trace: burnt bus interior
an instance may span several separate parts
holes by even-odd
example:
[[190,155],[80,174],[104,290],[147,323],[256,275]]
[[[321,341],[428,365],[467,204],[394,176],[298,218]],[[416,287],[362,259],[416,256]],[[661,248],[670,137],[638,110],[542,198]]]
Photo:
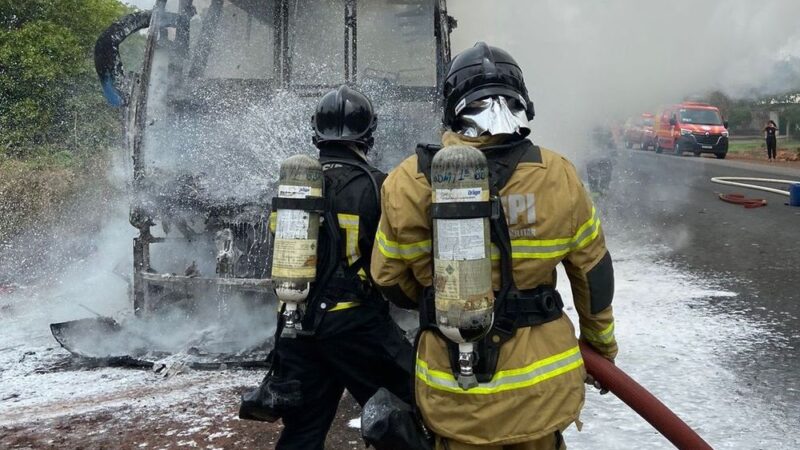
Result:
[[[98,71],[108,100],[123,106],[132,171],[130,222],[139,231],[133,246],[133,305],[137,317],[177,306],[193,312],[204,302],[212,302],[215,314],[225,310],[218,298],[235,295],[246,303],[275,303],[269,282],[269,202],[280,161],[293,154],[316,151],[311,143],[310,120],[316,100],[326,91],[346,82],[372,97],[379,117],[375,148],[369,153],[373,163],[387,170],[413,151],[416,142],[436,140],[441,109],[436,96],[450,58],[449,36],[456,23],[447,13],[446,0],[157,0],[152,10],[128,16],[104,34],[106,52],[96,51]],[[118,45],[128,36],[146,29],[145,57],[140,74],[126,74],[119,63]],[[113,68],[104,77],[101,66]]]

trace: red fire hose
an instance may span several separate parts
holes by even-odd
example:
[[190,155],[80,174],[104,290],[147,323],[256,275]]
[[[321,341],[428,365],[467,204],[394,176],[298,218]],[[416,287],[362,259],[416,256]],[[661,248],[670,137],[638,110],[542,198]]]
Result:
[[625,373],[600,355],[588,345],[582,342],[580,346],[586,369],[589,374],[605,388],[612,392],[621,400],[629,406],[679,449],[696,450],[713,449],[710,445],[659,400]]
[[747,198],[741,194],[719,194],[719,198],[724,201],[730,203],[741,205],[745,208],[751,209],[768,205],[766,199],[755,199]]

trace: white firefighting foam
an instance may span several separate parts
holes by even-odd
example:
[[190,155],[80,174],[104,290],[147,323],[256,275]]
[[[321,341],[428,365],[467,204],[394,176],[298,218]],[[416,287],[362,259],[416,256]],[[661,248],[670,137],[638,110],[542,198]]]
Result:
[[[733,311],[725,313],[710,304],[734,300],[736,295],[662,261],[667,249],[643,249],[631,243],[612,242],[617,277],[615,307],[620,354],[616,363],[677,413],[716,448],[800,448],[800,433],[789,425],[798,407],[767,400],[749,387],[750,380],[734,366],[734,359],[743,353],[759,351],[761,345],[773,340],[767,327]],[[53,283],[47,287],[21,288],[14,293],[0,294],[0,414],[0,426],[31,423],[38,420],[105,411],[146,412],[176,419],[169,406],[202,398],[219,404],[217,410],[210,408],[208,414],[218,417],[225,414],[223,405],[236,402],[228,397],[235,386],[256,385],[263,374],[259,372],[231,371],[182,373],[169,378],[148,371],[114,368],[82,369],[58,368],[68,357],[53,339],[47,327],[50,322],[93,316],[75,304],[74,298],[83,292],[82,304],[102,314],[113,314],[128,307],[123,300],[128,284],[111,271],[86,271],[83,289],[71,293],[72,287]],[[601,396],[589,388],[583,416],[583,433],[569,428],[566,438],[572,448],[671,448],[670,444],[613,395]],[[79,267],[114,267],[114,252]],[[560,273],[561,287],[570,315],[575,316],[565,275]],[[791,389],[790,381],[785,385],[769,386],[772,391]],[[125,243],[125,236],[109,235],[108,240]],[[119,252],[124,254],[128,245],[120,245]],[[196,417],[187,419],[186,423],[203,419]],[[65,274],[68,280],[76,274]]]
[[[732,366],[735,353],[758,350],[757,345],[767,340],[767,328],[732,311],[728,315],[710,307],[711,299],[731,300],[736,295],[660,260],[663,252],[655,249],[644,250],[630,245],[614,245],[613,240],[609,245],[615,258],[616,292],[614,303],[617,337],[620,349],[616,364],[655,395],[701,435],[715,449],[734,449],[799,448],[800,434],[790,418],[798,411],[781,410],[776,404],[768,402],[748,387],[749,381]],[[593,389],[588,389],[586,403],[581,418],[584,424],[582,433],[571,426],[565,437],[571,448],[674,448],[671,444],[627,406],[611,394],[601,396]],[[560,287],[566,304],[571,305],[571,295],[564,272],[559,275]],[[569,314],[577,324],[575,309],[569,306]],[[787,389],[775,385],[773,389]]]
[[[613,239],[609,246],[615,250],[616,294],[615,300],[616,332],[620,348],[617,364],[676,413],[716,449],[737,449],[800,448],[800,435],[790,418],[797,416],[797,408],[769,402],[748,386],[752,384],[732,367],[734,352],[758,351],[757,345],[773,340],[764,326],[754,323],[738,313],[721,314],[714,308],[707,308],[710,299],[731,300],[738,294],[721,289],[694,275],[682,271],[660,258],[666,254],[666,249],[645,249],[631,245],[615,245]],[[611,394],[602,396],[590,387],[582,415],[583,431],[579,433],[574,426],[567,430],[565,437],[569,448],[628,449],[675,448],[631,409]],[[560,286],[571,319],[578,324],[566,275],[562,270],[559,274]],[[349,426],[359,428],[358,418],[349,421]],[[793,389],[774,385],[772,389]]]

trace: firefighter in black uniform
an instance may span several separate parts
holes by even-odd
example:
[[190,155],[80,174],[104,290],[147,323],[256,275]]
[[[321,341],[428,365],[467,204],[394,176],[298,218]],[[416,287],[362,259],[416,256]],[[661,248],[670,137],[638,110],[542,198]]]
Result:
[[276,448],[280,450],[298,449],[307,450],[322,449],[345,387],[361,406],[382,386],[406,401],[411,401],[410,380],[413,361],[412,347],[389,315],[388,304],[371,284],[369,263],[380,214],[380,188],[387,175],[367,164],[366,155],[372,145],[377,119],[369,98],[345,85],[324,95],[318,105],[312,120],[315,135],[313,141],[318,149],[324,175],[324,194],[329,207],[328,216],[337,222],[338,238],[320,231],[318,274],[326,273],[325,255],[337,255],[333,276],[322,286],[316,286],[303,317],[303,333],[294,338],[280,338],[276,346],[275,373],[281,379],[299,383],[299,405],[281,414],[284,426]]

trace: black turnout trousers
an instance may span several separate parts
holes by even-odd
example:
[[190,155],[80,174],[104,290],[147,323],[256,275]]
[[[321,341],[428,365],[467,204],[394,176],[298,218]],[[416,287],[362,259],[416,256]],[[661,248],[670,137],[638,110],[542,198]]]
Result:
[[281,338],[277,350],[277,371],[282,378],[300,380],[303,399],[302,406],[283,417],[284,428],[277,444],[276,450],[322,450],[329,429],[334,419],[343,392],[346,388],[362,407],[380,387],[384,387],[402,399],[411,403],[411,371],[413,367],[413,350],[400,329],[384,310],[368,305],[363,305],[350,309],[326,313],[314,337]]

